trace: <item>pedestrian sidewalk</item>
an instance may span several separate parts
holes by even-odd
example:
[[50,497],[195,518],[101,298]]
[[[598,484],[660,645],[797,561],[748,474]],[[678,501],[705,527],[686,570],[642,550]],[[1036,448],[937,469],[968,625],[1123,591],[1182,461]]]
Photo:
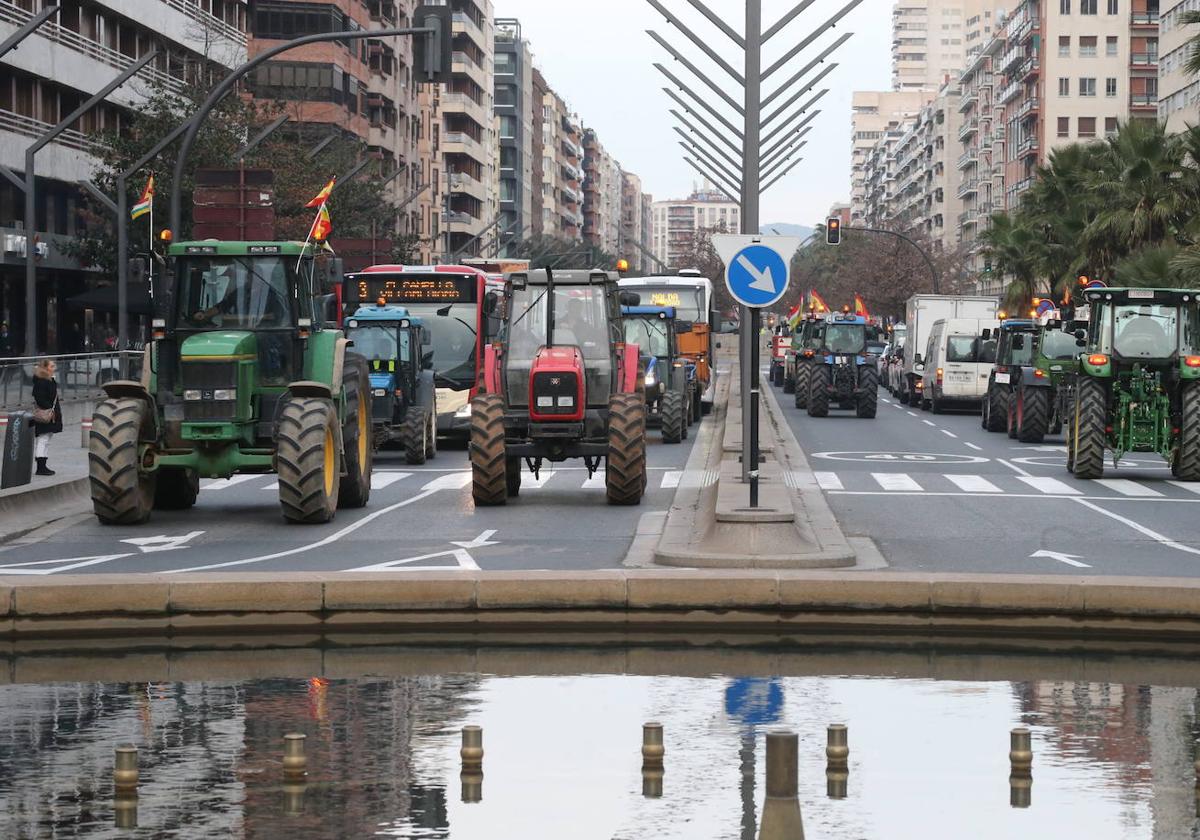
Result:
[[34,475],[29,484],[0,490],[0,543],[10,540],[62,517],[89,510],[88,467],[88,450],[82,444],[80,423],[65,425],[63,432],[55,435],[49,446],[48,465],[57,475],[47,477]]

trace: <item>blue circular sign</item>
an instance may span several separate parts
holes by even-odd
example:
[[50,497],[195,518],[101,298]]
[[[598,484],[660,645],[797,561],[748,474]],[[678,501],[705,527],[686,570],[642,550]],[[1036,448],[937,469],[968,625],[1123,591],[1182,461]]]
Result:
[[726,272],[727,286],[732,296],[740,303],[755,308],[767,307],[778,301],[787,289],[789,272],[787,262],[779,253],[767,245],[755,244],[741,249],[729,263]]

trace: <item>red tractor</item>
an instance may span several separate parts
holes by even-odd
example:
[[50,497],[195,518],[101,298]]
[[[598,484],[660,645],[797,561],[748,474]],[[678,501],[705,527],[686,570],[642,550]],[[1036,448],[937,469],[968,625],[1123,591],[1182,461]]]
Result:
[[[610,504],[638,505],[646,487],[645,404],[639,389],[639,347],[624,342],[621,321],[622,293],[618,291],[616,274],[598,270],[554,272],[544,269],[509,274],[504,290],[500,339],[485,348],[482,392],[472,401],[470,452],[473,474],[473,497],[476,505],[502,505],[520,491],[522,459],[536,478],[545,460],[554,463],[582,457],[591,477],[604,462],[607,496]],[[638,295],[625,291],[625,303],[636,304]],[[493,297],[487,304],[493,312],[497,303]]]

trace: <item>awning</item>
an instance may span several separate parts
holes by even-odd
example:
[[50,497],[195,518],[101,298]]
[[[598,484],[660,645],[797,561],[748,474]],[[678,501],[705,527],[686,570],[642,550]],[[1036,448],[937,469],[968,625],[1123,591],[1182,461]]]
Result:
[[[118,291],[115,285],[96,288],[68,298],[67,303],[70,308],[79,309],[90,309],[105,312],[118,312],[117,299]],[[130,283],[128,287],[128,310],[131,315],[148,315],[152,312],[148,288],[140,283]]]

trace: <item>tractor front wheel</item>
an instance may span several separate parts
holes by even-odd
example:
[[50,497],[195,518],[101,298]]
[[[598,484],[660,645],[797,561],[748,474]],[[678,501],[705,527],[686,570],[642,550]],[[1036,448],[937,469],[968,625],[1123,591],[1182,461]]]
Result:
[[337,509],[342,471],[342,448],[339,444],[337,412],[331,400],[316,398],[291,398],[285,405],[280,416],[276,456],[280,503],[285,520],[297,523],[324,523],[333,519]]
[[139,466],[139,444],[150,423],[148,404],[137,398],[104,399],[93,411],[93,424],[89,437],[89,477],[94,513],[102,524],[141,524],[150,517],[155,498],[156,473],[141,473]]
[[829,395],[828,390],[830,383],[830,369],[825,365],[813,365],[809,373],[809,392],[807,404],[807,411],[810,417],[827,417],[829,408]]
[[522,480],[522,466],[520,458],[514,457],[506,458],[506,480],[507,494],[510,498],[519,496]]
[[1193,380],[1184,386],[1182,398],[1182,420],[1176,458],[1175,471],[1176,477],[1183,481],[1200,481],[1200,381]]
[[796,392],[796,378],[794,368],[790,375],[785,365],[783,379],[783,392],[786,394],[790,394]]
[[1073,474],[1081,479],[1100,479],[1103,475],[1106,431],[1107,401],[1103,385],[1091,377],[1081,376],[1077,388],[1073,435]]
[[362,508],[368,503],[371,489],[371,477],[373,466],[373,447],[371,418],[369,369],[365,358],[354,354],[347,354],[344,366],[344,398],[346,403],[345,420],[342,429],[344,474],[340,481],[339,496],[339,506],[346,508]]
[[1049,394],[1044,388],[1021,388],[1018,398],[1019,406],[1017,422],[1017,439],[1024,443],[1041,443],[1046,435],[1049,418]]
[[805,363],[797,364],[796,371],[794,397],[794,406],[798,409],[807,409],[811,375],[811,365]]
[[514,462],[519,473],[519,460],[507,458],[504,425],[504,405],[502,397],[497,394],[483,394],[473,399],[469,446],[472,471],[472,496],[476,506],[493,506],[506,504],[511,484],[507,476],[510,464]]
[[662,438],[664,443],[673,444],[680,443],[683,437],[684,422],[684,401],[682,392],[672,390],[664,393],[661,402],[661,418]]
[[197,499],[199,491],[199,477],[195,470],[179,467],[161,467],[157,473],[153,508],[160,510],[183,510],[193,507]]
[[875,418],[877,414],[878,386],[878,375],[875,369],[867,367],[862,370],[859,386],[860,391],[856,398],[856,414],[858,418],[868,419]]
[[608,503],[616,505],[635,505],[640,503],[646,484],[645,415],[645,407],[636,394],[616,394],[611,397],[609,403],[608,445],[606,472],[606,487]]
[[429,417],[426,410],[418,406],[414,406],[407,410],[401,429],[401,439],[405,449],[407,464],[417,465],[425,463],[428,449]]

